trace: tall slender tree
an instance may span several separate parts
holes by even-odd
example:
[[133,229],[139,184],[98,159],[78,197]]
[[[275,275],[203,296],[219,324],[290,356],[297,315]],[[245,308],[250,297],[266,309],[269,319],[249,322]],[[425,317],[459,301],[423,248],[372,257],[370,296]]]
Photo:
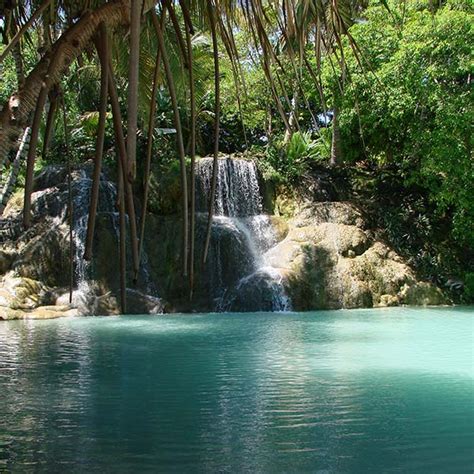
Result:
[[216,22],[215,14],[210,0],[208,0],[208,12],[212,39],[214,63],[214,123],[214,139],[213,166],[211,182],[211,191],[209,195],[208,212],[208,220],[203,255],[203,263],[206,263],[209,249],[215,203],[215,197],[217,185],[218,162],[219,146],[220,116],[220,88],[219,57]]
[[84,257],[87,261],[91,259],[95,227],[96,216],[99,198],[100,184],[100,179],[104,146],[107,108],[108,100],[108,69],[109,57],[108,34],[104,22],[99,26],[99,33],[96,40],[97,50],[100,51],[99,55],[101,75],[100,90],[99,118],[95,149],[95,155],[92,182],[89,212]]
[[183,223],[182,230],[183,236],[182,263],[182,268],[183,276],[187,276],[188,272],[188,196],[187,177],[184,144],[179,111],[174,81],[169,62],[164,39],[162,30],[156,13],[152,9],[152,19],[155,29],[158,41],[158,45],[160,50],[172,105],[177,139],[180,165],[182,200],[182,219]]

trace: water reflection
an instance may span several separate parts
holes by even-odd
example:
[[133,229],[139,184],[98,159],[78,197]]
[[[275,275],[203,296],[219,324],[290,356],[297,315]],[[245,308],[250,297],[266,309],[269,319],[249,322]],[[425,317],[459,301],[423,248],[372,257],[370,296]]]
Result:
[[473,467],[473,374],[472,357],[473,315],[471,310],[427,310],[396,309],[385,311],[359,311],[292,314],[248,314],[118,318],[92,318],[31,322],[13,322],[0,325],[0,468],[20,472],[37,470],[58,471],[170,471],[275,472],[327,470],[331,472],[402,471],[430,471],[469,472]]

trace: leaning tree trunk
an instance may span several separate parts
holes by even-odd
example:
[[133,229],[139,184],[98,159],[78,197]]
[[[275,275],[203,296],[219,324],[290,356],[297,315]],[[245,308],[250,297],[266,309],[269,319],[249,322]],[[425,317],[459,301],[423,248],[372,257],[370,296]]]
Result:
[[23,224],[25,228],[29,227],[31,219],[31,196],[33,189],[33,184],[34,170],[39,133],[40,126],[47,95],[47,86],[44,84],[39,96],[37,103],[32,125],[30,143],[28,151],[24,195]]
[[194,287],[194,271],[195,247],[196,195],[195,187],[196,183],[196,168],[195,164],[196,154],[196,107],[194,82],[193,63],[192,38],[193,28],[190,16],[183,1],[181,5],[186,22],[186,39],[188,58],[188,67],[190,94],[190,144],[191,166],[191,187],[190,191],[191,195],[190,241],[189,264],[189,281],[190,291],[189,296],[192,301]]
[[293,92],[293,96],[291,100],[291,109],[289,121],[290,128],[285,130],[284,140],[284,144],[288,144],[290,142],[292,135],[292,131],[294,128],[297,121],[298,93],[297,86],[295,83]]
[[120,278],[120,294],[121,310],[122,314],[126,314],[127,310],[126,287],[126,220],[125,211],[124,188],[124,181],[121,160],[118,155],[118,197],[119,219],[119,256]]
[[[149,187],[150,181],[151,163],[153,148],[153,139],[155,123],[156,103],[156,98],[158,90],[158,85],[161,57],[161,52],[159,46],[156,53],[152,87],[151,91],[150,106],[148,121],[147,144],[145,164],[145,168],[143,176],[143,184],[144,188],[143,195],[143,202],[140,220],[139,251],[139,257],[141,262],[143,248],[146,223],[146,218],[148,206]],[[161,25],[163,28],[165,17],[164,11],[163,9],[161,19]]]
[[50,92],[49,97],[49,109],[47,115],[46,125],[45,130],[43,144],[43,153],[42,151],[43,158],[46,157],[53,135],[54,129],[54,124],[58,102],[58,92],[57,88],[53,88]]
[[146,152],[145,167],[143,177],[143,183],[144,187],[143,196],[143,202],[140,220],[139,253],[140,261],[142,256],[143,247],[146,223],[146,218],[148,206],[149,186],[150,181],[151,163],[153,148],[153,136],[155,124],[156,98],[158,88],[159,70],[159,65],[161,61],[161,53],[159,48],[158,48],[155,61],[155,65],[151,95],[148,122],[147,147]]
[[16,74],[17,78],[18,88],[21,88],[25,80],[24,75],[23,59],[22,56],[20,43],[16,44],[12,51],[12,54],[14,58]]
[[[99,25],[103,21],[111,31],[121,24],[126,24],[129,19],[129,10],[126,0],[111,2],[85,14],[80,20],[63,33],[53,46],[51,51],[43,57],[26,79],[23,85],[17,93],[13,94],[4,105],[0,115],[0,166],[2,166],[10,150],[14,148],[18,139],[25,128],[29,125],[31,114],[35,107],[44,83],[48,85],[58,83],[69,66],[82,52],[89,43],[96,32]],[[54,59],[54,66],[50,66]]]
[[108,76],[109,94],[112,110],[114,130],[116,146],[120,161],[120,169],[122,174],[126,208],[129,218],[131,244],[133,269],[134,273],[133,279],[135,283],[138,277],[139,265],[139,257],[135,209],[133,197],[133,192],[131,183],[132,179],[128,167],[127,153],[125,139],[123,135],[121,114],[112,66],[109,58],[109,71]]

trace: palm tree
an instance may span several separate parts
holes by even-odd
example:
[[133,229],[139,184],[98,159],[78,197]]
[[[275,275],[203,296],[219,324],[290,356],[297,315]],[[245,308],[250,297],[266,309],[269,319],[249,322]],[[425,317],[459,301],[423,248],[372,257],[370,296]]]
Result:
[[[134,274],[136,278],[139,262],[139,244],[136,226],[133,188],[136,166],[136,143],[140,106],[140,92],[144,89],[148,100],[155,101],[156,85],[152,89],[140,78],[157,78],[162,67],[172,101],[181,169],[183,233],[183,273],[190,271],[190,285],[192,289],[194,257],[194,196],[191,197],[191,232],[188,228],[187,174],[180,112],[176,96],[175,78],[169,65],[170,45],[167,24],[171,25],[177,42],[182,70],[188,69],[191,88],[191,118],[190,122],[192,167],[191,174],[191,189],[194,194],[194,169],[196,109],[195,82],[192,75],[193,61],[191,37],[195,27],[210,34],[213,44],[215,104],[214,165],[204,260],[207,253],[212,220],[219,144],[219,40],[233,61],[233,70],[238,76],[240,65],[233,31],[246,28],[261,54],[261,65],[269,82],[277,111],[289,132],[299,126],[293,115],[289,120],[285,109],[291,110],[291,102],[281,78],[282,67],[273,38],[281,35],[293,42],[292,62],[307,65],[305,45],[314,40],[318,57],[322,52],[321,44],[324,38],[326,49],[340,44],[350,22],[352,0],[298,0],[268,5],[261,0],[246,0],[240,2],[209,0],[171,2],[167,0],[77,0],[73,2],[62,0],[45,0],[39,4],[33,0],[27,0],[10,11],[2,10],[0,16],[12,24],[10,30],[16,33],[7,37],[9,41],[0,56],[0,63],[12,52],[29,29],[43,30],[47,33],[36,35],[39,50],[43,52],[35,67],[19,80],[19,88],[4,105],[0,114],[0,167],[4,164],[11,153],[15,152],[27,127],[31,127],[30,145],[28,149],[24,207],[24,225],[30,225],[31,197],[40,127],[48,94],[64,80],[71,66],[85,54],[90,54],[99,34],[103,41],[105,30],[111,41],[111,49],[129,48],[126,127],[127,141],[123,135],[123,124],[113,70],[117,57],[107,59],[108,67],[104,67],[103,48],[98,48],[102,57],[100,123],[97,139],[93,192],[90,209],[87,257],[91,252],[103,139],[104,112],[107,102],[105,82],[113,113],[116,144],[121,172],[120,178],[123,203],[129,218]],[[153,45],[159,53],[156,63],[149,60],[150,67],[143,66],[140,51],[140,35],[150,36],[156,35]],[[45,21],[53,22],[57,38],[51,40]],[[150,165],[145,166],[144,182],[149,182]],[[169,15],[158,22],[156,14],[168,11]],[[55,119],[51,101],[49,123]],[[147,108],[152,116],[155,112],[154,104]],[[122,38],[129,35],[128,44]],[[45,149],[50,141],[47,134]],[[33,12],[26,19],[25,12]],[[151,15],[153,21],[144,21]],[[276,75],[274,68],[280,68]],[[148,128],[149,136],[153,127]]]

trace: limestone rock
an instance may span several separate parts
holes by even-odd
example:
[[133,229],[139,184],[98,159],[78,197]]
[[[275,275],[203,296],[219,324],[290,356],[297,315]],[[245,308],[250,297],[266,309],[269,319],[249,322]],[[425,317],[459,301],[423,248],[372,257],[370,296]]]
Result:
[[29,319],[53,319],[66,316],[75,316],[78,314],[77,310],[68,306],[39,306],[39,307],[29,310],[11,309],[13,308],[0,307],[0,320]]
[[409,305],[437,305],[446,304],[447,301],[441,290],[430,283],[426,282],[417,282],[409,286],[410,285],[405,285],[400,289],[399,296],[401,303]]
[[441,291],[430,283],[418,281],[413,271],[395,251],[380,241],[375,241],[368,231],[364,230],[365,223],[361,212],[352,204],[340,202],[326,202],[307,205],[289,221],[289,230],[286,238],[268,253],[270,263],[285,275],[285,283],[295,310],[305,310],[321,308],[352,308],[406,304],[421,305],[447,303],[446,298]]

